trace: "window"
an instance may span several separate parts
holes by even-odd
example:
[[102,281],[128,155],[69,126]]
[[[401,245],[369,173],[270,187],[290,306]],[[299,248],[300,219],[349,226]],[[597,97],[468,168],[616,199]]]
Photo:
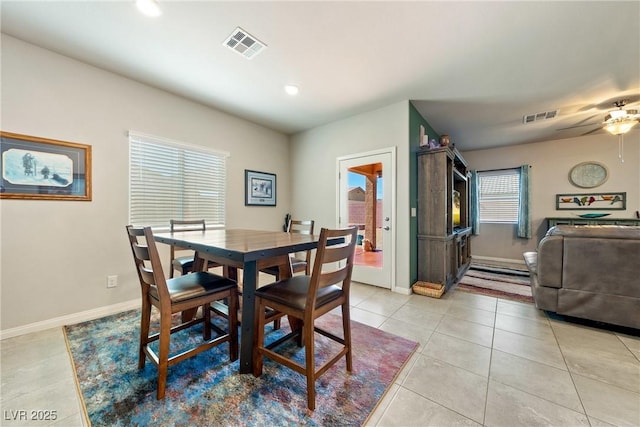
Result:
[[170,219],[205,219],[207,227],[224,226],[225,222],[226,176],[226,160],[228,154],[211,150],[204,147],[190,146],[160,138],[129,132],[130,156],[130,171],[129,208],[130,224],[137,225],[168,227]]
[[478,172],[479,184],[479,212],[480,222],[518,224],[519,196],[520,173],[518,169],[505,169],[507,170],[487,171]]

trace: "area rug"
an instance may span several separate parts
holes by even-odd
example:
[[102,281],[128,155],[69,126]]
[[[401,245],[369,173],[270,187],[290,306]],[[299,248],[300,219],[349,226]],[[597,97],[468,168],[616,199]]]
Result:
[[524,270],[478,264],[472,264],[467,272],[458,283],[456,289],[466,292],[477,293],[507,299],[524,302],[533,302],[528,272]]
[[[238,373],[239,361],[229,362],[227,343],[216,347],[169,368],[166,397],[161,401],[156,400],[157,370],[149,360],[141,371],[137,369],[139,310],[133,310],[64,328],[68,345],[88,420],[94,426],[156,425],[161,426],[282,426],[363,425],[416,348],[418,343],[352,321],[353,373],[348,373],[343,359],[322,375],[316,382],[316,411],[309,411],[306,406],[306,384],[304,376],[266,359],[262,377]],[[202,337],[201,332],[194,328],[193,332],[183,331],[173,335],[171,353]],[[316,333],[318,364],[331,353],[335,354],[332,342]],[[341,333],[341,317],[329,314],[318,320],[318,326]],[[284,318],[282,329],[274,331],[268,326],[267,338],[274,341],[290,330]],[[293,344],[286,351],[303,361],[304,349]]]

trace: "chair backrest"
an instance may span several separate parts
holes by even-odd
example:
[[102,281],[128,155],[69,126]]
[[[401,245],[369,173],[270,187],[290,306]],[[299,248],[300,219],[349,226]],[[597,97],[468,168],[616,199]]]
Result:
[[314,231],[314,226],[315,220],[290,220],[287,228],[287,232],[303,234],[312,235]]
[[[315,220],[290,220],[287,228],[287,232],[291,233],[295,233],[309,235],[313,235],[314,231]],[[305,256],[305,260],[308,266],[312,265],[311,264],[311,256],[312,250],[307,250]],[[307,275],[308,273],[308,267],[307,268]]]
[[126,228],[137,272],[141,285],[144,299],[147,292],[152,288],[156,288],[161,304],[165,301],[170,304],[169,294],[160,259],[151,228],[149,227],[135,227],[129,224]]
[[[322,228],[321,231],[312,273],[310,281],[309,293],[307,297],[307,307],[315,307],[315,300],[318,290],[328,286],[341,283],[343,292],[348,294],[350,289],[351,278],[355,248],[357,240],[357,227],[340,229],[330,229]],[[340,238],[344,239],[342,243],[331,245],[327,245],[327,241]]]
[[[170,219],[170,232],[193,231],[206,231],[206,224],[204,219],[196,220],[178,220]],[[175,253],[179,251],[184,251],[189,250],[178,246],[170,245],[170,263],[175,259]]]

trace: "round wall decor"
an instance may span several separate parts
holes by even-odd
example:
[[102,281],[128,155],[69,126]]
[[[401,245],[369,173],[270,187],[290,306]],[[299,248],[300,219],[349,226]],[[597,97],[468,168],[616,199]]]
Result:
[[591,188],[596,187],[604,183],[608,177],[608,171],[605,165],[592,161],[577,164],[569,171],[569,181],[575,186],[583,188]]

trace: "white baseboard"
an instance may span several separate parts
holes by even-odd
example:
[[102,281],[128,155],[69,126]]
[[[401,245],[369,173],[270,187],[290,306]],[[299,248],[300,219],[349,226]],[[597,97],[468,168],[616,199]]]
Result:
[[525,265],[524,259],[510,259],[494,257],[479,256],[473,255],[471,260],[484,261],[490,261],[511,264],[516,264]]
[[78,323],[133,309],[141,307],[141,302],[139,298],[138,299],[127,301],[120,303],[85,311],[50,319],[0,331],[0,340],[2,340],[30,333],[37,332],[56,327],[60,327]]

